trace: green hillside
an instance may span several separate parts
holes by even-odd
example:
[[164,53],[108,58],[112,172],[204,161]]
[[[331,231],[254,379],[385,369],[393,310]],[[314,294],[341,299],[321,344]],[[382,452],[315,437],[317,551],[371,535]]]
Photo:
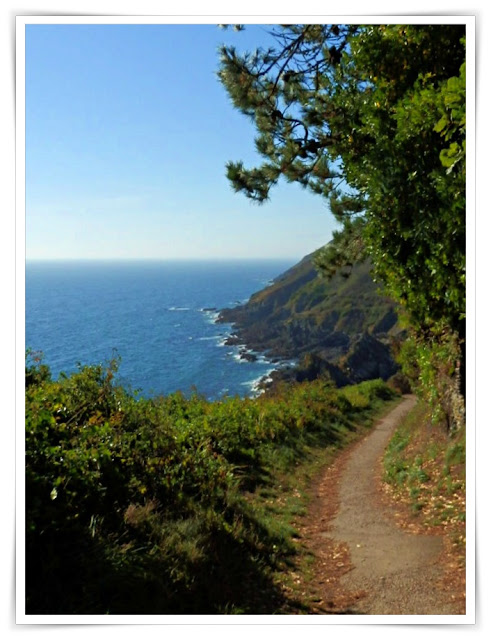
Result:
[[234,323],[234,333],[228,340],[229,344],[244,344],[254,351],[267,353],[272,359],[302,359],[309,355],[311,364],[314,354],[317,368],[330,370],[332,377],[340,384],[378,377],[386,379],[396,372],[396,366],[390,354],[390,341],[401,332],[398,325],[395,303],[380,293],[370,274],[370,264],[365,262],[355,266],[348,278],[339,273],[329,280],[323,277],[316,271],[313,260],[317,254],[313,253],[281,275],[269,286],[253,295],[247,303],[230,309],[220,311],[219,322]]

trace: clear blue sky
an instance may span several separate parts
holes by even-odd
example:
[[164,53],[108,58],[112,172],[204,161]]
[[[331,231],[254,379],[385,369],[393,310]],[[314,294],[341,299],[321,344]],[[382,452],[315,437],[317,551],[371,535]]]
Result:
[[225,176],[226,161],[243,159],[248,166],[258,161],[253,142],[255,131],[251,122],[233,108],[215,73],[218,67],[217,47],[221,42],[234,43],[240,51],[268,42],[266,27],[248,26],[245,32],[224,31],[213,25],[26,25],[26,259],[105,258],[141,259],[278,257],[297,259],[329,241],[335,223],[324,201],[295,185],[283,183],[272,191],[270,202],[260,206],[233,192]]

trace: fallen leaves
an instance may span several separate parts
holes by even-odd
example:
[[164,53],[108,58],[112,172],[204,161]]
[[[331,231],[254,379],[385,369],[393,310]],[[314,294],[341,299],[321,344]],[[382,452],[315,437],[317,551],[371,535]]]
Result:
[[[386,506],[390,507],[395,520],[401,527],[416,533],[440,534],[444,536],[444,553],[442,559],[445,569],[445,576],[441,586],[465,613],[465,522],[466,516],[465,465],[461,461],[452,465],[449,461],[452,442],[445,436],[434,429],[431,430],[422,422],[412,426],[408,445],[400,455],[408,470],[406,481],[400,485],[382,483],[380,494]],[[426,478],[424,482],[418,481],[418,474],[410,472],[417,466],[424,470]]]

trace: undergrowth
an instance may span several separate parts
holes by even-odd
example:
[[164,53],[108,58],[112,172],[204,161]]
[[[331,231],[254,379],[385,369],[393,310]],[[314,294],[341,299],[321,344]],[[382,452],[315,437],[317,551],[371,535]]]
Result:
[[211,403],[196,393],[187,399],[182,393],[150,399],[136,396],[116,383],[117,361],[105,366],[81,367],[78,372],[52,381],[48,368],[30,354],[26,366],[26,614],[124,614],[271,613],[284,611],[285,597],[276,577],[295,555],[295,532],[288,520],[303,508],[296,478],[314,469],[320,451],[333,451],[349,442],[363,425],[369,425],[374,411],[394,395],[379,379],[339,391],[323,380],[278,389],[274,396],[251,399],[227,398]]
[[445,426],[432,424],[428,409],[420,402],[399,426],[387,448],[384,460],[385,480],[391,488],[396,497],[406,503],[418,523],[428,529],[435,527],[442,529],[449,535],[460,562],[464,563],[465,549],[465,429],[449,433]]

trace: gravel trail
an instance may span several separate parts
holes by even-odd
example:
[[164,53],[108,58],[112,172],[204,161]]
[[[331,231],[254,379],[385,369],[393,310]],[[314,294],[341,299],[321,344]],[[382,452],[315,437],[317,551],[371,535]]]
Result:
[[415,406],[416,398],[407,395],[365,438],[347,450],[319,480],[310,512],[301,530],[304,544],[316,558],[314,574],[315,589],[305,585],[316,603],[314,610],[318,613],[333,613],[383,615],[446,615],[459,613],[443,589],[439,587],[444,579],[441,557],[443,550],[443,540],[440,536],[417,534],[398,527],[391,509],[381,500],[380,487],[381,459],[392,433],[403,417]]

